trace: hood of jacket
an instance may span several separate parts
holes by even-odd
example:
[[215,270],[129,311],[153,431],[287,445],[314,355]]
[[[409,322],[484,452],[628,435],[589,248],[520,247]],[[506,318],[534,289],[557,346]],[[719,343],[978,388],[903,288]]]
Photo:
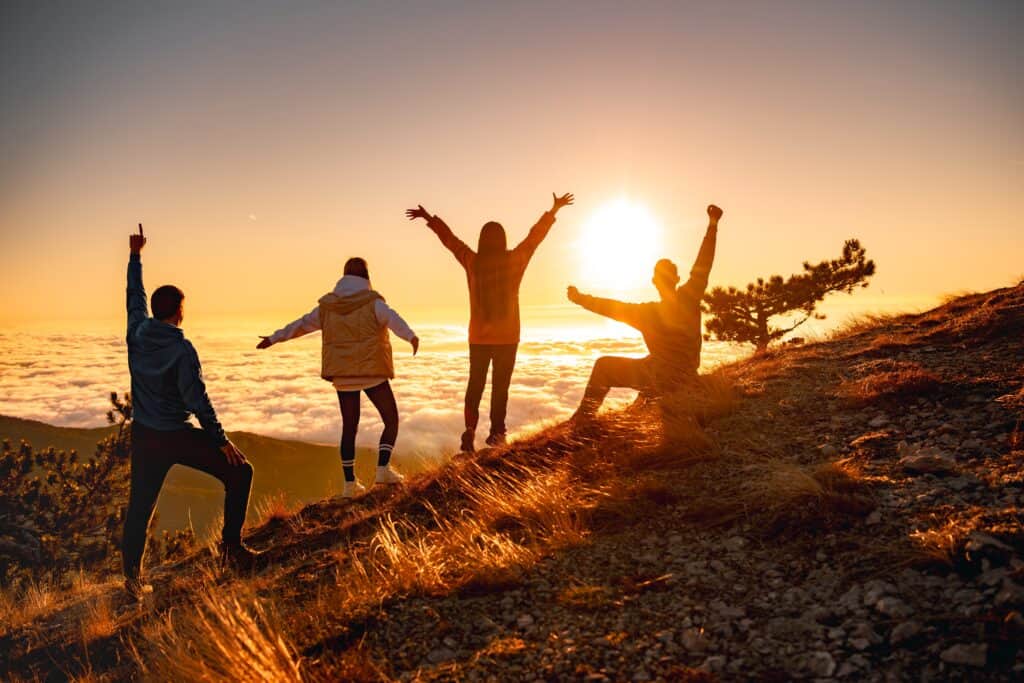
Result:
[[343,315],[356,310],[378,299],[383,300],[382,296],[370,288],[370,280],[354,275],[346,275],[338,281],[333,291],[322,297],[319,301],[321,306],[327,306]]
[[133,335],[136,348],[143,352],[155,352],[181,343],[184,339],[183,331],[178,327],[153,318],[148,318],[137,325]]

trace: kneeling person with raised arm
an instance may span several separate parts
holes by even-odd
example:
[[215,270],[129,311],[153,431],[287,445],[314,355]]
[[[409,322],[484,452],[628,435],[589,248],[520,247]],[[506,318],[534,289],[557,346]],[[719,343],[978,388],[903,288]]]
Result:
[[[258,554],[242,544],[241,533],[246,515],[254,470],[242,453],[228,440],[207,394],[197,353],[182,331],[184,292],[170,284],[155,289],[151,299],[152,318],[149,314],[142,276],[141,251],[147,242],[140,223],[139,234],[130,235],[130,256],[127,274],[127,344],[131,383],[132,412],[130,493],[122,541],[123,566],[128,594],[137,599],[152,590],[142,579],[143,560],[148,528],[166,474],[173,465],[184,465],[212,475],[223,482],[225,493],[221,557],[225,565],[251,570]],[[188,423],[189,414],[195,414],[203,429],[195,428]]]
[[680,279],[675,264],[667,259],[659,260],[655,266],[652,281],[660,296],[660,301],[645,303],[628,303],[581,294],[575,287],[568,287],[569,300],[593,312],[627,324],[641,332],[650,353],[646,358],[603,356],[596,361],[582,400],[574,419],[579,422],[593,417],[611,388],[620,387],[636,389],[649,395],[663,395],[695,382],[699,365],[702,337],[700,302],[706,289],[715,253],[718,223],[723,211],[715,205],[708,205],[709,224],[689,278],[683,286],[677,286]]
[[260,349],[322,329],[322,378],[331,382],[337,392],[342,418],[342,432],[340,450],[344,480],[343,497],[352,498],[366,489],[356,480],[354,470],[356,437],[360,415],[360,395],[363,391],[377,409],[384,424],[380,439],[375,484],[399,484],[405,478],[391,468],[390,462],[399,427],[399,413],[389,380],[395,377],[391,346],[388,334],[389,329],[412,346],[414,356],[418,351],[419,339],[405,321],[387,305],[383,297],[371,288],[366,260],[356,257],[346,261],[342,277],[331,292],[325,295],[309,313],[262,339],[256,347]]

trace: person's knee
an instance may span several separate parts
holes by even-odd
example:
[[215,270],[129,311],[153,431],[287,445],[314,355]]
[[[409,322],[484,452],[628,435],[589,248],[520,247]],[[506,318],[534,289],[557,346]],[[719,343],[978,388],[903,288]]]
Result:
[[236,483],[244,485],[248,485],[251,484],[254,474],[254,469],[251,463],[245,462],[241,464],[233,467],[233,478]]

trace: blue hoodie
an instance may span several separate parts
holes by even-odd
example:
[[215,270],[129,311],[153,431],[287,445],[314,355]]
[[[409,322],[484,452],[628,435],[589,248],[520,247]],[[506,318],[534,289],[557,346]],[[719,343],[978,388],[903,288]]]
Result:
[[189,413],[195,414],[202,427],[219,447],[228,441],[207,393],[197,352],[178,327],[149,317],[146,293],[143,285],[141,258],[139,254],[131,254],[127,272],[127,340],[133,413],[133,419],[141,425],[160,431],[187,429]]

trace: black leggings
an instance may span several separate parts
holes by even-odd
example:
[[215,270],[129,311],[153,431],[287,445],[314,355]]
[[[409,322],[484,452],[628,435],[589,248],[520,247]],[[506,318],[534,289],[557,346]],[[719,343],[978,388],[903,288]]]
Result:
[[470,374],[465,399],[464,415],[466,429],[476,430],[479,419],[479,406],[486,382],[489,366],[493,363],[493,367],[490,412],[490,434],[503,434],[507,431],[505,422],[510,384],[516,360],[518,344],[470,344]]
[[[377,409],[384,424],[384,429],[381,436],[378,466],[387,465],[398,434],[399,416],[395,398],[388,380],[364,390],[367,396]],[[337,391],[342,418],[342,432],[340,448],[343,469],[346,481],[354,481],[355,442],[360,416],[360,391]]]

